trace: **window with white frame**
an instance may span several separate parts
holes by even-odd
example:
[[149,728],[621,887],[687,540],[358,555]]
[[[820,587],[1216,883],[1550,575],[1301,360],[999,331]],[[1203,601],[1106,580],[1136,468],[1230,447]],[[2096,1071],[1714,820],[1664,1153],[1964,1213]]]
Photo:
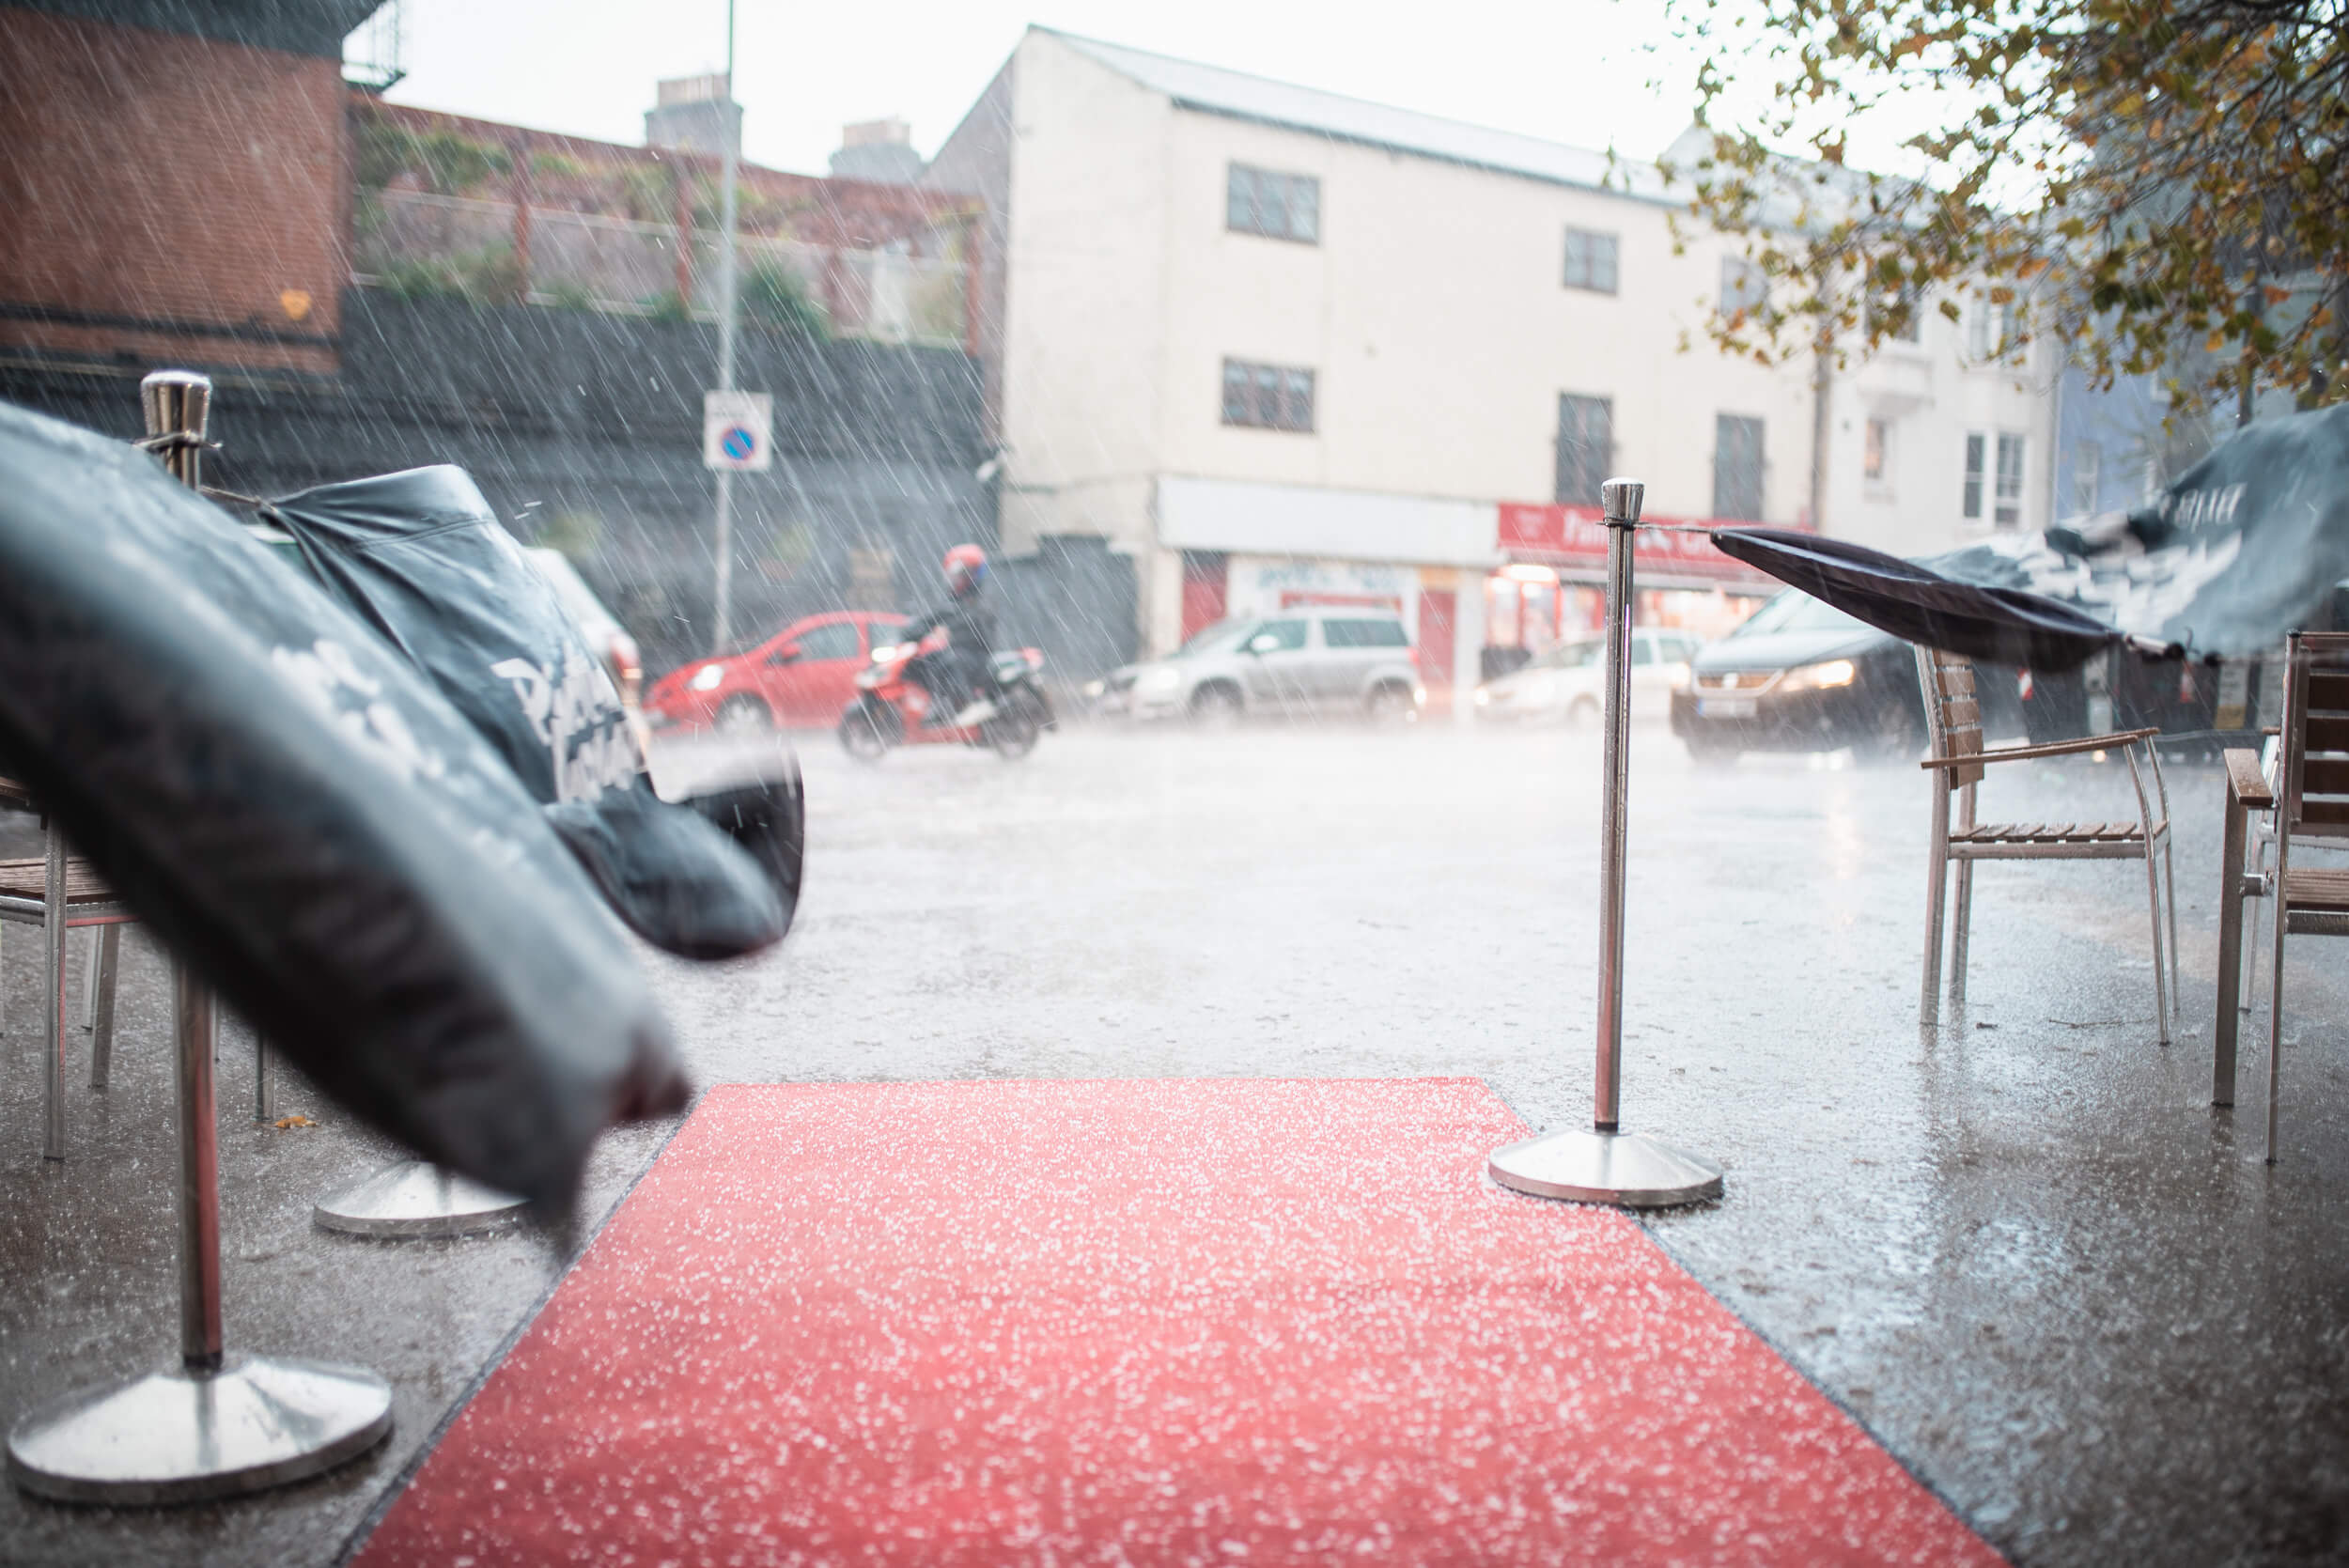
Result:
[[1712,516],[1721,520],[1757,521],[1763,519],[1766,469],[1764,446],[1765,424],[1761,418],[1718,413]]
[[1610,294],[1618,291],[1618,238],[1615,234],[1569,228],[1565,232],[1563,281],[1565,287]]
[[1998,437],[1994,518],[1994,526],[2000,529],[2013,529],[2020,526],[2025,470],[2025,438],[2022,434],[2000,432]]
[[1892,436],[1890,421],[1878,418],[1869,418],[1865,425],[1862,458],[1863,478],[1871,488],[1881,489],[1889,483],[1890,472],[1890,451]]
[[2075,516],[2092,513],[2096,510],[2101,488],[2101,448],[2099,442],[2083,441],[2076,444],[2072,465],[2070,504],[2069,510]]
[[1968,359],[1976,364],[1988,363],[1993,350],[1992,327],[1992,307],[1986,299],[1969,301],[1965,310]]
[[1229,165],[1227,187],[1227,226],[1229,230],[1311,244],[1318,242],[1318,178],[1260,169],[1236,163]]
[[1985,474],[1986,438],[1982,432],[1968,432],[1966,437],[1962,493],[1962,516],[1968,520],[1980,520],[1983,515],[1983,493]]
[[1311,434],[1315,427],[1315,374],[1312,370],[1226,360],[1223,365],[1222,424]]
[[1611,398],[1564,394],[1560,396],[1555,470],[1557,501],[1562,505],[1588,506],[1598,503],[1601,484],[1610,475],[1612,461]]

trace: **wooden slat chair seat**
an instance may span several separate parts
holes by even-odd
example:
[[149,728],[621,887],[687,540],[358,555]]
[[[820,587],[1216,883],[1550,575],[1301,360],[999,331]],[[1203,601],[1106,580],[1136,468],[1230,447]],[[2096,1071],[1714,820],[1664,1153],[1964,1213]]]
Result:
[[[79,856],[62,856],[64,928],[88,928],[91,940],[86,966],[84,1029],[92,1035],[91,1085],[103,1090],[109,1079],[120,928],[131,917],[91,865]],[[56,1159],[65,1157],[62,1102],[65,976],[61,949],[56,970],[44,986],[42,1050],[44,1059],[44,1156]],[[46,929],[49,918],[50,869],[48,857],[0,860],[0,924],[12,923]],[[0,803],[38,810],[30,791],[19,781],[0,777]]]
[[[1949,939],[1951,1006],[1962,1007],[1966,991],[1973,864],[1983,860],[2140,860],[2146,863],[2152,910],[2157,1031],[2163,1044],[2170,1040],[2169,1017],[2177,984],[2174,891],[2165,899],[2170,858],[2168,801],[2149,729],[2039,745],[1985,748],[1973,667],[1964,657],[1920,647],[1916,656],[1932,751],[1921,766],[1935,773],[1926,947],[1920,1017],[1926,1024],[1937,1022],[1948,882],[1955,880],[1955,908]],[[2127,760],[2141,811],[2139,821],[1980,823],[1975,818],[1977,786],[1991,764],[2078,754],[2094,751],[2118,752]],[[2155,797],[2148,799],[2139,763],[2140,749],[2154,776]]]
[[[46,897],[47,881],[45,858],[0,860],[0,895],[41,900]],[[70,908],[114,903],[114,895],[87,862],[78,857],[69,857],[66,863],[66,899]]]

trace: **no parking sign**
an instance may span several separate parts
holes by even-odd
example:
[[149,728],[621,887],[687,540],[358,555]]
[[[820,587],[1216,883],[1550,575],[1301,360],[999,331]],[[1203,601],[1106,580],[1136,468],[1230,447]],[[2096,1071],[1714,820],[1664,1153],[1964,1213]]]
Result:
[[706,391],[704,396],[704,463],[708,469],[762,473],[770,467],[771,401],[770,394],[731,391]]

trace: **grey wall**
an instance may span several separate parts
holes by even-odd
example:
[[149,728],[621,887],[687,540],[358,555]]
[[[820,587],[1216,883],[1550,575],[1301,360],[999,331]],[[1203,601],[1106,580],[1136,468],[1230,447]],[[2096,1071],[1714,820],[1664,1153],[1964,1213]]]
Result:
[[[520,537],[562,547],[643,644],[649,675],[706,652],[711,629],[713,477],[700,465],[700,398],[716,364],[715,328],[538,307],[486,307],[451,300],[405,301],[370,289],[345,295],[339,379],[220,375],[213,433],[226,446],[210,466],[214,483],[251,494],[280,495],[318,483],[443,461],[467,467]],[[964,353],[745,331],[738,353],[738,384],[774,396],[777,460],[773,472],[736,479],[734,628],[744,642],[816,609],[917,607],[938,597],[938,557],[957,541],[995,545],[992,498],[972,474],[984,456],[979,373]],[[136,380],[149,365],[38,365],[18,359],[0,368],[0,396],[125,438],[138,434]]]

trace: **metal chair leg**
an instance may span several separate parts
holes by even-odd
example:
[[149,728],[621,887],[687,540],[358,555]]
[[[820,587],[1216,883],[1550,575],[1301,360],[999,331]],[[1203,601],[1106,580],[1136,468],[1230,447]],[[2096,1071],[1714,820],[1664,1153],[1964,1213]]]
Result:
[[95,1030],[97,1019],[97,972],[101,939],[101,929],[96,926],[84,928],[83,986],[84,1016],[81,1026],[86,1033]]
[[108,1085],[116,1004],[116,991],[121,925],[115,923],[94,929],[98,939],[95,970],[89,989],[92,1000],[92,1034],[91,1088],[103,1091]]
[[1921,1025],[1937,1024],[1942,952],[1948,847],[1949,792],[1937,777],[1934,782],[1934,802],[1928,883],[1928,904],[1920,1016]]
[[2154,974],[2156,995],[2157,1044],[2165,1046],[2170,1043],[2168,1010],[2168,978],[2164,939],[2159,871],[2149,844],[2145,859],[2149,888],[2149,901],[2152,933]]
[[1957,861],[1954,867],[1954,902],[1949,962],[1949,1005],[1953,1013],[1963,1010],[1967,999],[1971,890],[1975,862],[1969,859]]
[[66,856],[63,837],[52,825],[46,836],[46,869],[43,937],[44,1005],[43,1021],[44,1158],[63,1160],[66,1141],[64,986],[66,957]]
[[2163,846],[2163,887],[2167,910],[2170,1002],[2173,1013],[2179,1009],[2181,993],[2180,955],[2177,928],[2173,839],[2165,831]]
[[2278,907],[2271,956],[2271,996],[2267,1071],[2268,1084],[2264,1161],[2269,1165],[2276,1164],[2283,981],[2281,966],[2286,931],[2280,903],[2280,860],[2279,854]]

